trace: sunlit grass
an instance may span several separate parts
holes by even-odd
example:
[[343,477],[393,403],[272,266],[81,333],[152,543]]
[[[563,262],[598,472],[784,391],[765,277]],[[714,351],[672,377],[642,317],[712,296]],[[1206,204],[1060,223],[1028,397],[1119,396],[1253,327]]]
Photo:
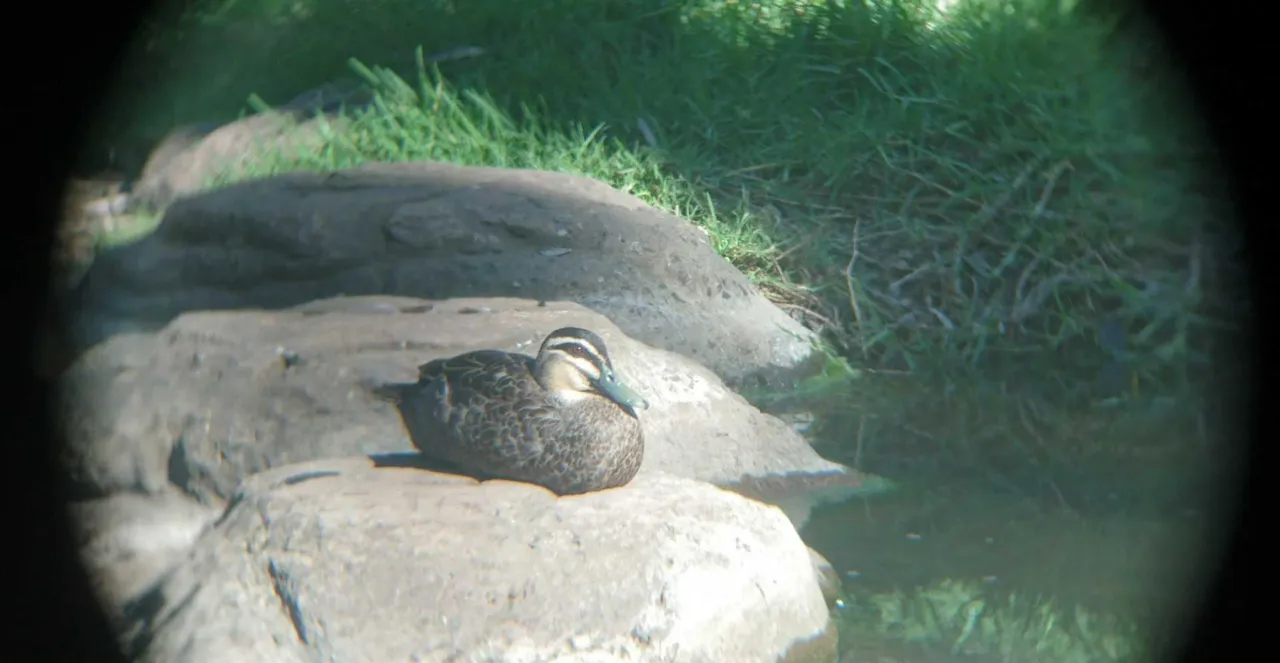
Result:
[[159,224],[162,216],[148,211],[139,211],[135,213],[118,215],[110,218],[101,224],[101,229],[95,238],[97,249],[103,251],[133,243],[150,234]]

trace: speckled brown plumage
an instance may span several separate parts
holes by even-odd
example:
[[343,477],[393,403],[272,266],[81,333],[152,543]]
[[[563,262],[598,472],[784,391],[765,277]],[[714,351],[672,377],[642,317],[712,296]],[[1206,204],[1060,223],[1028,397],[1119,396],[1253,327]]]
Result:
[[418,383],[386,386],[379,391],[393,397],[415,445],[426,457],[447,462],[466,474],[482,478],[503,478],[541,485],[561,495],[595,491],[624,485],[634,477],[643,459],[644,443],[641,427],[633,405],[647,407],[647,403],[617,380],[602,340],[592,332],[576,328],[564,328],[551,333],[543,343],[537,359],[521,354],[492,350],[479,350],[421,365]]

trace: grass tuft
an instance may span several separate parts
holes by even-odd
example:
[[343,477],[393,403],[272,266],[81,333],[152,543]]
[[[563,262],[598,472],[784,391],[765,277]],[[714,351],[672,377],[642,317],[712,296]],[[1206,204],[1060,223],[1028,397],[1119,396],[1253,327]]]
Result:
[[841,627],[848,632],[858,659],[887,652],[911,659],[932,655],[944,660],[973,657],[981,660],[1121,663],[1154,660],[1148,641],[1134,622],[1112,615],[1092,611],[1080,606],[1065,606],[1050,598],[1027,596],[1012,592],[999,592],[975,582],[944,580],[927,587],[851,597],[846,600]]

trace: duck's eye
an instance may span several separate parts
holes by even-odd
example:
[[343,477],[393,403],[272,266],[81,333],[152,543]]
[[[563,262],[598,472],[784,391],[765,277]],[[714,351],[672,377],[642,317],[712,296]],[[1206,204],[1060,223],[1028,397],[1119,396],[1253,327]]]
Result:
[[580,344],[571,343],[554,346],[559,350],[573,357],[585,360],[594,364],[596,360],[596,356]]

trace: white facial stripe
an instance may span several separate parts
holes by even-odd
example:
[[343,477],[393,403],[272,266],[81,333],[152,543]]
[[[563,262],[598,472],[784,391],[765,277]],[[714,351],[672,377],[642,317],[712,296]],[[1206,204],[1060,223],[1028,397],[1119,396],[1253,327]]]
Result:
[[600,378],[600,370],[589,361],[579,357],[574,356],[556,349],[556,354],[564,361],[574,366],[582,375],[591,380],[595,380]]
[[551,392],[555,398],[564,403],[576,403],[587,399],[597,397],[592,394],[593,393],[569,389],[556,389]]

